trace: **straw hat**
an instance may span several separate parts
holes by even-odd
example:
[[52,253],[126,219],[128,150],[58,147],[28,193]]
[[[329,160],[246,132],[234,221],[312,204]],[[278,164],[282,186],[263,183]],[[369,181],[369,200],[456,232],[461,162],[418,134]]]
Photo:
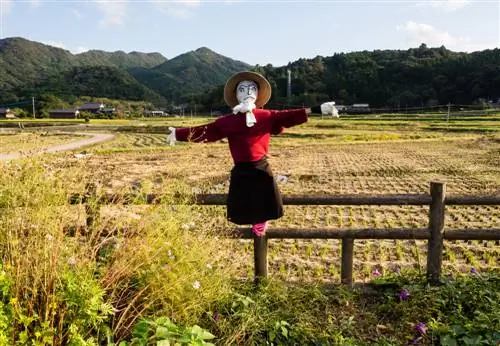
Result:
[[255,104],[257,108],[264,106],[269,100],[271,96],[271,88],[270,84],[265,77],[260,74],[253,72],[248,71],[244,71],[235,74],[229,78],[225,85],[224,92],[224,99],[227,104],[231,107],[238,105],[239,103],[236,97],[236,88],[239,82],[246,80],[255,82],[258,86],[258,96]]

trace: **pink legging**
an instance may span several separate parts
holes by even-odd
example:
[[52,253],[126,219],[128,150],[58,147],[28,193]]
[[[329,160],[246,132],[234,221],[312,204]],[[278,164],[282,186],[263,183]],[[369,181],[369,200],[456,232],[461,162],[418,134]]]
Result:
[[252,225],[252,231],[255,235],[259,237],[264,236],[268,227],[268,222],[266,221],[261,223],[255,224]]

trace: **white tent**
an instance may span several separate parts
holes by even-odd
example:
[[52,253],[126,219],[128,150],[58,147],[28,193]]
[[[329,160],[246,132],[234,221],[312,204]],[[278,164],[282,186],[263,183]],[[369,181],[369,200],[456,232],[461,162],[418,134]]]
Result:
[[321,108],[322,115],[328,115],[334,117],[339,118],[339,114],[337,109],[335,106],[335,102],[333,101],[329,102],[326,102],[322,104],[321,104],[320,108]]

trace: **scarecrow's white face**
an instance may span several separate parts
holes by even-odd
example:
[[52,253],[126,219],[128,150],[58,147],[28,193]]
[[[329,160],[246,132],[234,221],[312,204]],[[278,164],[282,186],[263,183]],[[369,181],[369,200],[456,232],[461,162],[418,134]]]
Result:
[[238,83],[236,90],[236,97],[239,103],[253,103],[257,100],[258,92],[258,87],[256,83],[252,81],[246,81],[246,80]]

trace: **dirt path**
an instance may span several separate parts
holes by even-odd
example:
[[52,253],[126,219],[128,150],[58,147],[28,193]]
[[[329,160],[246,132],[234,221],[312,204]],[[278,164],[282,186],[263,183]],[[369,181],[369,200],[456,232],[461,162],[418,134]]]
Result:
[[[90,133],[82,133],[68,132],[63,134],[68,134],[89,136],[91,137],[87,138],[68,143],[46,147],[42,148],[36,152],[36,155],[46,153],[52,153],[56,152],[72,150],[77,149],[81,147],[90,145],[111,139],[116,135],[112,134],[106,134],[98,133],[100,134]],[[32,156],[33,152],[26,153],[18,152],[12,152],[10,153],[0,153],[0,161],[10,160],[22,157]]]

